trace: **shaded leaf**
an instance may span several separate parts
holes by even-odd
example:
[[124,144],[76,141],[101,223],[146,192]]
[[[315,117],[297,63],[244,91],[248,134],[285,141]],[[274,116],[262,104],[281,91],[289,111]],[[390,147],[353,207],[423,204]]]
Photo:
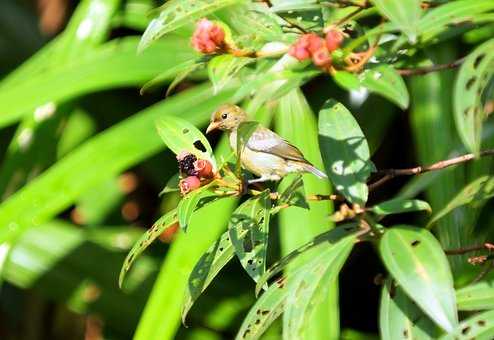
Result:
[[311,312],[315,306],[327,295],[330,284],[337,279],[338,274],[346,260],[354,244],[355,236],[348,236],[327,247],[327,248],[310,261],[298,269],[294,273],[287,278],[288,292],[286,303],[283,328],[283,339],[299,339],[301,331],[305,328],[310,320]]
[[239,3],[239,0],[169,0],[160,9],[160,14],[158,18],[152,20],[147,27],[143,35],[139,44],[138,50],[142,51],[155,41],[164,35],[177,29],[186,24],[194,21],[222,8]]
[[160,196],[166,193],[179,191],[179,185],[180,177],[178,173],[174,175],[167,181],[167,182],[165,186],[159,194]]
[[447,332],[452,331],[458,323],[455,295],[452,276],[447,259],[439,243],[428,230],[409,226],[399,225],[386,231],[380,241],[379,246],[380,254],[387,269],[409,297],[439,326]]
[[442,340],[468,340],[475,339],[479,340],[483,339],[488,340],[494,338],[494,309],[486,312],[475,315],[462,322],[449,334],[443,336],[438,339]]
[[204,253],[194,267],[189,277],[188,284],[185,294],[185,302],[182,311],[182,321],[184,324],[187,314],[196,300],[209,285],[219,272],[233,257],[235,253],[233,245],[230,239],[229,232],[227,231]]
[[271,202],[269,195],[269,189],[258,196],[251,198],[238,207],[234,212],[231,217],[229,225],[229,234],[236,254],[247,273],[257,282],[260,276],[264,274],[265,270],[268,239]]
[[127,255],[122,266],[119,276],[119,287],[122,287],[125,277],[127,273],[130,269],[132,265],[141,253],[157,238],[169,227],[176,223],[178,220],[177,215],[177,211],[178,210],[174,209],[167,213],[154,223],[152,227],[145,232],[134,245]]
[[[458,73],[454,89],[454,114],[456,126],[459,134],[463,142],[467,149],[474,153],[480,152],[481,143],[482,125],[487,116],[486,110],[484,109],[482,97],[484,93],[485,88],[494,75],[494,39],[491,39],[476,48],[465,60]],[[493,94],[487,94],[489,97]]]
[[408,36],[408,38],[413,44],[417,38],[418,24],[422,13],[420,0],[372,0],[372,2],[377,8],[382,15],[386,17]]
[[194,154],[199,159],[204,159],[209,160],[212,164],[214,169],[216,169],[216,164],[212,149],[206,137],[191,123],[183,119],[176,117],[164,117],[157,122],[156,126],[159,134],[167,146],[177,155],[184,151]]
[[277,208],[281,207],[287,204],[291,206],[297,206],[305,209],[309,209],[309,206],[305,198],[305,194],[303,178],[302,174],[297,174],[291,182],[283,191],[277,201],[277,207],[273,208],[274,212],[277,212]]
[[255,61],[255,58],[241,57],[237,57],[230,54],[225,54],[214,57],[208,64],[208,70],[209,78],[213,84],[215,93],[216,92],[220,91],[232,78],[236,76],[239,71],[245,66]]
[[401,213],[417,211],[425,211],[430,212],[432,211],[430,205],[426,202],[421,200],[411,199],[413,200],[397,198],[374,205],[369,210],[379,215],[385,215]]
[[366,181],[370,174],[373,167],[370,158],[369,148],[366,140],[357,122],[350,112],[340,103],[333,100],[329,100],[324,105],[319,114],[319,141],[326,172],[337,190],[341,193],[351,202],[364,206],[367,200],[368,192]]
[[470,285],[457,290],[456,295],[458,309],[464,311],[472,311],[490,309],[494,309],[494,281],[484,281],[486,282],[481,282]]
[[432,218],[428,224],[428,227],[430,227],[436,222],[448,214],[455,209],[461,206],[472,203],[479,203],[484,200],[493,196],[494,196],[494,177],[490,176],[482,176],[470,183],[466,186],[444,207],[436,214]]
[[436,339],[439,333],[436,325],[431,321],[403,291],[400,287],[397,287],[389,278],[382,289],[379,311],[379,321],[380,335],[382,340],[408,339]]

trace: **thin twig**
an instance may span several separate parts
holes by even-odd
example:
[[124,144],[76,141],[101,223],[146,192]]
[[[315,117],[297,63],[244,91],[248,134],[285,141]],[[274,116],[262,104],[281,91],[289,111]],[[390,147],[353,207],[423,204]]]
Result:
[[494,269],[494,261],[490,261],[480,273],[473,279],[472,283],[476,283],[480,281],[493,269]]
[[456,249],[445,250],[446,255],[460,255],[465,254],[471,252],[483,250],[487,250],[491,251],[494,250],[494,245],[491,243],[483,243],[485,244],[470,246],[464,247]]
[[[373,190],[378,187],[382,185],[392,179],[398,176],[404,176],[417,175],[432,171],[441,170],[446,168],[452,166],[468,162],[476,158],[474,154],[472,153],[441,161],[432,164],[427,166],[419,166],[411,168],[401,169],[393,169],[379,170],[377,173],[384,176],[374,183],[369,184],[369,190]],[[478,157],[493,156],[494,154],[494,149],[489,149],[480,152]]]
[[334,26],[338,26],[344,23],[350,19],[354,16],[361,12],[361,11],[365,9],[363,7],[359,7],[354,11],[350,13],[344,17],[338,20],[334,25]]
[[405,76],[422,75],[443,70],[448,69],[452,69],[458,67],[464,62],[465,58],[466,57],[464,57],[450,63],[427,66],[418,68],[408,69],[399,69],[397,70],[400,75]]

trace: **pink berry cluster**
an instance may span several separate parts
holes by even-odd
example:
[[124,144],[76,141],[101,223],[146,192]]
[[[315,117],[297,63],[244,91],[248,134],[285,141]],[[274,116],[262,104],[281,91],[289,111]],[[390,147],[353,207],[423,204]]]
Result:
[[220,26],[209,20],[204,18],[197,22],[196,28],[193,34],[192,39],[192,45],[195,50],[204,54],[211,54],[223,51],[225,48],[225,34],[224,30]]
[[301,61],[312,58],[313,63],[317,66],[323,68],[328,68],[332,63],[331,53],[339,48],[344,39],[343,33],[336,29],[330,29],[326,34],[325,39],[314,33],[308,33],[301,36],[291,47],[289,51],[290,55]]
[[179,188],[182,195],[184,195],[200,187],[201,185],[201,180],[207,180],[213,178],[214,176],[212,164],[207,160],[199,159],[194,155],[190,153],[186,152],[181,152],[177,157],[181,179],[179,183]]

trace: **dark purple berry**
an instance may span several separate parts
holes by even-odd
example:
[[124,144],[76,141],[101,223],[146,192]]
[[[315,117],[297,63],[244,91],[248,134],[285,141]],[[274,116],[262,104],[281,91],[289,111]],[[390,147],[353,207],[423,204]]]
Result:
[[194,164],[197,160],[197,158],[195,155],[188,153],[182,153],[177,156],[180,174],[190,176],[195,176],[197,171],[196,172]]

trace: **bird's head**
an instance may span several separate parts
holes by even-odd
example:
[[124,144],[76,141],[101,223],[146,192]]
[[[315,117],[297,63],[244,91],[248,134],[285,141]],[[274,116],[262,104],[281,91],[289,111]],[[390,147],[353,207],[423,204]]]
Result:
[[239,107],[235,105],[231,104],[225,104],[220,107],[212,114],[210,123],[206,131],[207,134],[212,131],[217,129],[229,131],[236,129],[242,122],[246,121],[247,117],[245,112]]

